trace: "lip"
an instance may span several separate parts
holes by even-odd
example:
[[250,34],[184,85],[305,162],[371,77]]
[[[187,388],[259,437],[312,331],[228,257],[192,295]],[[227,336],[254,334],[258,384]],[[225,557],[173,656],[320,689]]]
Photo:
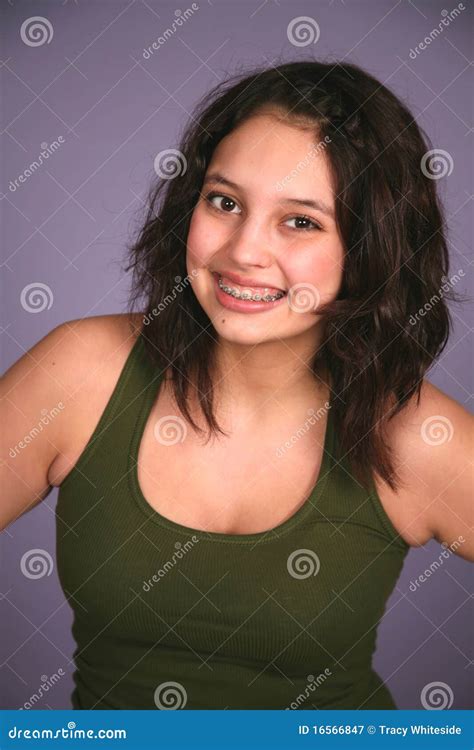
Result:
[[225,277],[234,282],[242,286],[246,287],[261,288],[261,289],[268,288],[276,289],[282,292],[286,292],[286,290],[281,288],[277,287],[271,283],[267,282],[262,282],[262,280],[257,280],[253,278],[247,278],[241,277],[235,273],[224,271],[217,271],[212,273],[214,273],[220,276]]
[[222,306],[229,310],[244,313],[256,313],[270,310],[279,305],[286,300],[287,295],[284,296],[272,302],[252,302],[250,301],[237,299],[225,293],[218,285],[219,273],[215,272],[212,273],[214,280],[214,288],[217,300]]

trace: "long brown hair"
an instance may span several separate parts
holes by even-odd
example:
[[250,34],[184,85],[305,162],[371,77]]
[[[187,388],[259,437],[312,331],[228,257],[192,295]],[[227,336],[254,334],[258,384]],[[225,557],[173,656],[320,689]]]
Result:
[[184,416],[196,431],[203,432],[192,419],[187,401],[192,372],[209,433],[223,432],[214,417],[212,375],[218,335],[186,280],[186,246],[191,214],[201,192],[204,176],[217,144],[237,126],[263,108],[273,107],[296,127],[311,124],[318,139],[327,143],[326,153],[335,185],[336,220],[345,250],[343,278],[337,299],[318,308],[324,335],[322,347],[314,355],[313,372],[323,361],[330,375],[333,418],[341,453],[347,457],[355,477],[368,488],[375,470],[395,491],[399,485],[389,449],[383,438],[385,422],[399,412],[415,392],[419,398],[424,374],[446,346],[452,320],[445,300],[460,301],[448,278],[449,259],[441,206],[437,195],[435,174],[430,174],[427,159],[431,144],[405,105],[390,90],[358,66],[346,63],[324,63],[311,60],[285,63],[277,67],[259,68],[223,81],[200,100],[171,160],[172,168],[152,185],[137,240],[128,245],[127,271],[134,269],[128,309],[132,313],[138,301],[144,316],[143,336],[150,360],[161,370],[171,367],[174,397]]

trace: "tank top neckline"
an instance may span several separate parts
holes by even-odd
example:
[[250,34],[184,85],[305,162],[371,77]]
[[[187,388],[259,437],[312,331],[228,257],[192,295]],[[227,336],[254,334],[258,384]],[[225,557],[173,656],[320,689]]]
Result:
[[[326,424],[320,468],[316,482],[302,505],[286,520],[274,527],[260,532],[240,534],[231,534],[198,529],[178,523],[164,516],[151,506],[142,491],[138,476],[138,455],[145,428],[162,383],[163,371],[155,375],[150,383],[154,386],[147,389],[137,416],[133,431],[131,436],[127,472],[129,487],[133,499],[150,521],[166,529],[182,536],[193,537],[206,541],[239,544],[255,544],[266,543],[277,540],[289,533],[304,521],[315,507],[325,488],[332,463],[334,447],[334,429],[332,415],[332,394],[330,394],[327,410]],[[144,349],[143,336],[139,335],[135,346]]]

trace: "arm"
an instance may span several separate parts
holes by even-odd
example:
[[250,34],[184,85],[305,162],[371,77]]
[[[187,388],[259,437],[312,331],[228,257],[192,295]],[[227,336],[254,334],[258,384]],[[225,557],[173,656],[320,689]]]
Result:
[[441,543],[447,545],[450,550],[469,561],[474,561],[474,482],[473,463],[474,450],[474,417],[458,403],[444,395],[436,397],[436,408],[431,408],[422,429],[423,439],[427,441],[432,455],[429,463],[427,477],[431,490],[432,500],[429,511],[430,527],[434,537]]
[[65,393],[63,368],[64,352],[62,341],[65,335],[65,325],[60,325],[52,330],[14,363],[2,377],[0,385],[1,460],[0,473],[1,490],[0,513],[0,529],[4,528],[47,496],[51,489],[48,479],[48,469],[59,452],[58,441],[65,418],[63,409]]

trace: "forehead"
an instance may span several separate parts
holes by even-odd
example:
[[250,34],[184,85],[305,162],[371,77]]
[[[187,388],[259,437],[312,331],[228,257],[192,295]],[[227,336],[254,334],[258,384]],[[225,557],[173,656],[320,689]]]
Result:
[[304,128],[285,122],[278,116],[270,113],[254,115],[230,132],[218,145],[215,150],[207,171],[218,171],[223,173],[250,193],[254,190],[270,195],[276,193],[280,198],[282,194],[298,197],[304,190],[304,195],[310,196],[311,191],[327,201],[331,200],[333,194],[330,167],[325,144],[320,138],[316,124]]

